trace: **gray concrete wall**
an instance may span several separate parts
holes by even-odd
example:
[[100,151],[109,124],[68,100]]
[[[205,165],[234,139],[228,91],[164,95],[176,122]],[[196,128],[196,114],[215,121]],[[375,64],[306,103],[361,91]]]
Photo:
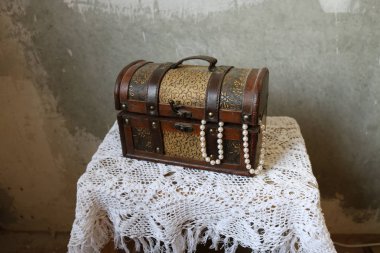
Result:
[[245,1],[221,0],[202,1],[148,0],[98,0],[81,1],[69,0],[2,0],[0,4],[0,104],[1,121],[0,128],[0,223],[3,228],[15,230],[34,230],[66,231],[70,229],[74,213],[76,180],[83,171],[92,154],[115,119],[112,97],[113,82],[119,70],[130,61],[142,58],[159,62],[172,61],[189,55],[204,54],[217,57],[220,63],[244,67],[267,66],[270,70],[270,91],[269,114],[293,116],[300,124],[320,187],[326,219],[332,233],[380,233],[380,227],[380,157],[380,106],[380,2],[375,0],[249,0]]

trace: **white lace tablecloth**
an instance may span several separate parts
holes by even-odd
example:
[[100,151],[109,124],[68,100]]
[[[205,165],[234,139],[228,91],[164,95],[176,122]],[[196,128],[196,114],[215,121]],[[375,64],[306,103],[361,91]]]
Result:
[[127,251],[126,240],[134,239],[137,249],[146,252],[194,252],[197,244],[211,240],[213,248],[224,248],[226,252],[234,252],[238,245],[249,248],[256,252],[313,252],[324,253],[335,252],[320,206],[320,195],[299,127],[294,119],[286,117],[269,117],[267,121],[268,145],[264,172],[253,178],[171,166],[126,158],[122,157],[118,129],[116,123],[111,129],[88,165],[87,169],[78,182],[76,214],[71,233],[68,252],[98,252],[113,237],[116,246]]

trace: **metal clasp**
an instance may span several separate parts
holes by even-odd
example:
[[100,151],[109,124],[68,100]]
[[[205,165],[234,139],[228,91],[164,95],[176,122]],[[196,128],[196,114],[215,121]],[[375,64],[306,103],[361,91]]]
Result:
[[174,100],[169,100],[169,104],[173,112],[178,116],[182,118],[190,118],[192,117],[192,113],[189,111],[181,109],[185,106],[180,105],[179,102],[175,103]]
[[183,132],[192,132],[193,130],[192,124],[182,123],[175,123],[174,127],[176,127],[174,128]]

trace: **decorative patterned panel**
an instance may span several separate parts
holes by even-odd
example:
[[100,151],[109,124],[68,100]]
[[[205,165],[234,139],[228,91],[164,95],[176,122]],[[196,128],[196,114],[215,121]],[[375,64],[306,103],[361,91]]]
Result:
[[197,160],[202,160],[200,149],[200,142],[199,137],[192,133],[188,133],[179,131],[163,131],[164,146],[165,154],[172,157],[178,157]]
[[[160,104],[166,104],[172,99],[182,105],[197,107],[205,107],[205,102],[206,92],[211,72],[209,72],[207,67],[201,66],[183,66],[183,67],[173,70],[168,71],[161,83],[160,90]],[[249,69],[242,69],[232,68],[226,75],[223,82],[221,90],[220,107],[222,109],[236,111],[240,111],[242,108],[242,102],[245,85],[249,74],[251,70]]]
[[129,86],[128,95],[128,99],[140,101],[144,101],[146,100],[147,88],[147,82],[149,79],[152,73],[160,64],[152,63],[148,63],[137,70],[132,77]]
[[[187,133],[179,131],[164,131],[163,134],[165,154],[172,157],[177,157],[181,158],[199,160],[203,160],[200,150],[200,145],[199,136],[197,136],[192,133]],[[236,164],[240,164],[240,141],[234,140],[224,140],[224,147],[225,157],[223,161],[230,163]]]
[[240,162],[240,146],[241,142],[237,140],[224,140],[224,162],[235,164],[239,164]]
[[[196,107],[205,107],[205,102],[206,92],[211,73],[206,66],[199,66],[185,65],[178,68],[170,70],[166,73],[160,85],[159,100],[159,104],[168,104],[170,99],[182,105]],[[241,111],[242,107],[242,100],[245,86],[250,69],[244,69],[232,68],[226,75],[223,82],[221,90],[220,109],[236,111]],[[145,101],[147,92],[147,83],[152,73],[160,64],[150,63],[138,69],[131,79],[129,89],[129,100]]]
[[223,82],[221,92],[220,105],[220,109],[223,109],[235,111],[241,111],[242,107],[242,102],[245,85],[249,74],[251,70],[249,69],[244,69],[232,68],[226,75]]
[[169,70],[164,77],[161,83],[159,96],[159,100],[161,104],[168,104],[170,99],[171,100],[177,101],[182,105],[198,107],[204,107],[205,101],[205,96],[208,83],[211,73],[207,67],[201,66],[184,66],[171,70]]
[[136,128],[132,127],[132,134],[134,146],[135,149],[138,150],[150,152],[154,152],[153,144],[152,140],[152,136],[149,128]]

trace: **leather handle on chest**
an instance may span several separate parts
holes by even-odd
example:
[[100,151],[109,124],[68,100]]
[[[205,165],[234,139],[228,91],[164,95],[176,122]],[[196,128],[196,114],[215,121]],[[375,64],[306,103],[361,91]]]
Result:
[[176,68],[180,65],[185,61],[190,60],[203,60],[209,62],[209,66],[208,69],[209,71],[213,71],[215,68],[216,62],[217,64],[217,59],[213,57],[201,55],[197,55],[199,56],[193,56],[185,58],[182,59],[175,63],[171,66],[172,69]]
[[159,92],[160,84],[163,78],[167,71],[171,69],[172,63],[166,63],[158,66],[153,72],[150,77],[149,82],[148,80],[147,91],[146,110],[148,114],[154,116],[158,116],[159,98]]

